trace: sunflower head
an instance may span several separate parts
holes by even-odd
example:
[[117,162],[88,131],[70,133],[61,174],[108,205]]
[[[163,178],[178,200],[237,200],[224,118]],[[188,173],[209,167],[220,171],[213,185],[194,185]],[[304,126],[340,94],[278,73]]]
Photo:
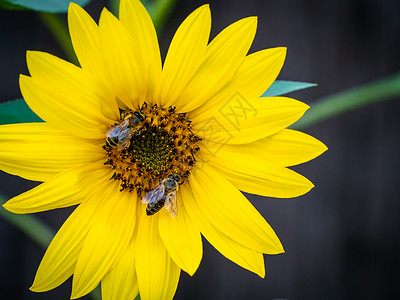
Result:
[[[140,200],[152,190],[171,174],[179,175],[183,184],[184,178],[188,178],[191,168],[195,166],[196,159],[195,155],[200,149],[198,142],[202,139],[192,132],[190,122],[187,117],[186,113],[177,113],[175,107],[161,108],[157,104],[151,105],[145,102],[135,112],[131,109],[121,111],[120,122],[113,125],[108,131],[106,142],[103,147],[108,158],[104,164],[110,166],[114,171],[112,179],[120,181],[121,191],[127,190],[136,192]],[[130,124],[131,119],[137,120],[134,125]],[[110,142],[110,139],[116,137],[118,141]]]
[[203,256],[202,236],[222,254],[240,266],[261,276],[265,277],[264,254],[282,254],[283,248],[274,231],[240,191],[269,197],[288,198],[304,194],[313,187],[312,183],[288,167],[311,160],[326,150],[325,145],[306,134],[285,128],[300,119],[309,106],[288,97],[261,97],[278,76],[286,55],[286,48],[279,47],[248,54],[256,32],[257,18],[251,17],[234,22],[209,42],[211,19],[209,5],[203,5],[188,16],[178,28],[162,64],[157,37],[151,18],[139,0],[121,0],[119,20],[104,8],[98,24],[77,4],[70,3],[68,23],[72,42],[79,61],[79,67],[46,53],[28,50],[27,61],[30,76],[20,75],[20,88],[26,102],[44,122],[0,126],[0,168],[6,172],[44,183],[8,201],[3,207],[17,213],[31,213],[69,206],[78,205],[51,242],[41,262],[31,289],[38,292],[56,288],[73,275],[71,299],[79,298],[92,291],[100,282],[104,299],[132,300],[139,292],[142,300],[173,299],[182,270],[193,276]]

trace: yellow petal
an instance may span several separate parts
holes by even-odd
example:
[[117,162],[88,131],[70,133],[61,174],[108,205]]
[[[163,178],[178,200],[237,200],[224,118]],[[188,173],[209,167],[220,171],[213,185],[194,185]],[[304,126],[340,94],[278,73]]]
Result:
[[155,87],[159,80],[161,72],[161,59],[157,35],[150,16],[145,8],[139,0],[130,1],[128,0],[120,0],[119,18],[122,24],[126,27],[130,34],[135,40],[137,44],[137,50],[141,52],[144,68],[142,76],[148,76],[148,82],[147,99],[152,100]]
[[37,82],[41,82],[51,93],[53,90],[56,97],[55,101],[58,105],[78,110],[83,112],[89,116],[95,121],[101,124],[109,124],[110,120],[117,120],[119,117],[119,111],[115,100],[108,89],[99,81],[89,73],[70,63],[48,53],[36,51],[27,51],[27,63],[30,74]]
[[41,118],[54,126],[68,131],[72,134],[81,137],[89,139],[96,139],[104,136],[104,133],[110,124],[119,117],[118,108],[114,99],[110,99],[110,95],[104,87],[86,72],[79,68],[69,63],[49,54],[35,51],[27,51],[27,63],[32,77],[20,75],[20,88],[25,100],[32,110]]
[[175,103],[179,111],[184,112],[192,110],[209,100],[210,97],[215,94],[231,80],[238,68],[242,63],[253,41],[256,32],[257,22],[257,17],[249,17],[236,22],[222,31],[207,47],[205,58],[203,62],[193,77],[188,83],[184,90]]
[[74,49],[74,50],[83,69],[86,70],[95,75],[99,72],[102,61],[100,53],[101,45],[100,47],[99,29],[97,25],[87,12],[78,5],[72,2],[71,1],[68,11],[68,23],[71,39]]
[[99,79],[114,92],[112,100],[122,101],[131,108],[136,108],[146,97],[147,90],[154,87],[151,86],[153,80],[158,80],[153,76],[156,74],[155,65],[150,71],[150,61],[143,61],[143,46],[140,39],[135,36],[133,37],[124,26],[120,23],[118,19],[105,9],[102,12],[98,26],[84,10],[77,5],[71,3],[69,14],[69,24],[71,37],[75,50],[83,68],[99,78]]
[[181,193],[184,200],[184,206],[186,209],[190,218],[208,241],[224,256],[240,266],[248,270],[257,274],[263,278],[265,275],[264,259],[262,253],[258,252],[240,244],[227,236],[214,226],[200,208],[199,205],[194,197],[191,188],[184,184],[181,189]]
[[264,196],[280,198],[288,198],[300,196],[308,192],[314,186],[309,180],[301,175],[287,168],[249,153],[245,153],[237,152],[234,147],[222,147],[218,149],[209,147],[211,153],[203,153],[202,159],[204,166],[208,164],[219,171],[224,177],[230,181],[239,189],[245,192]]
[[4,171],[11,174],[20,176],[29,180],[44,181],[64,170],[92,163],[104,158],[104,152],[100,147],[87,143],[80,139],[75,137],[64,131],[55,128],[45,123],[30,123],[26,124],[13,124],[0,126],[0,168]]
[[136,220],[136,207],[137,199],[135,193],[123,192],[119,192],[119,183],[108,181],[108,187],[103,192],[103,197],[107,200],[102,208],[98,211],[88,234],[86,238],[78,259],[74,273],[71,298],[74,299],[84,296],[95,288],[106,274],[114,267],[127,248],[134,231]]
[[210,109],[213,110],[216,106],[221,108],[233,98],[234,99],[237,94],[246,99],[253,99],[262,95],[276,79],[283,65],[286,54],[286,48],[278,47],[277,48],[265,49],[249,55],[246,57],[234,76],[221,90],[200,107],[190,113],[190,118],[196,122],[204,121],[210,118]]
[[[79,205],[66,221],[54,237],[45,254],[38,268],[34,282],[31,288],[32,291],[39,292],[47,291],[60,285],[73,274],[77,259],[88,231],[93,223],[94,218],[98,210],[104,203],[95,197],[88,201],[86,201]],[[100,194],[102,186],[99,186],[98,194]]]
[[[113,123],[109,120],[108,124],[101,124],[86,114],[86,109],[79,110],[75,107],[70,107],[62,102],[56,102],[57,98],[60,91],[47,91],[51,87],[45,85],[44,81],[38,81],[30,77],[20,75],[20,88],[25,100],[32,110],[41,118],[53,126],[60,129],[67,131],[72,135],[88,139],[103,139],[108,126]],[[81,102],[80,106],[85,107]]]
[[11,199],[3,205],[6,209],[15,213],[23,214],[28,213],[34,213],[59,208],[75,205],[83,201],[88,193],[98,188],[98,183],[102,181],[106,178],[110,178],[112,170],[104,167],[101,161],[84,167],[69,169],[54,176],[54,177],[34,188]]
[[135,263],[134,240],[132,239],[128,246],[126,250],[114,268],[102,279],[101,283],[102,299],[105,300],[133,300],[137,295],[139,291],[138,283],[136,273]]
[[175,264],[168,254],[167,250],[164,245],[159,234],[158,215],[150,216],[145,215],[145,205],[141,204],[141,215],[137,237],[135,243],[135,253],[136,271],[138,280],[141,299],[145,300],[172,299],[175,293],[178,283],[181,269]]
[[191,276],[194,274],[198,267],[202,258],[203,251],[202,250],[202,244],[201,235],[198,229],[193,224],[189,218],[186,211],[181,203],[185,201],[182,197],[180,192],[178,191],[177,199],[178,203],[178,213],[174,220],[165,209],[159,212],[159,233],[168,251],[168,253],[177,265]]
[[252,99],[244,99],[241,95],[237,94],[222,106],[217,106],[209,110],[208,117],[201,121],[198,119],[193,119],[193,132],[206,140],[217,143],[224,144],[242,144],[249,143],[264,138],[277,132],[287,127],[299,119],[309,107],[304,103],[290,98],[282,97],[271,97]]
[[146,100],[147,84],[148,79],[147,75],[149,71],[149,62],[146,66],[143,60],[143,56],[140,49],[141,45],[135,41],[135,37],[132,37],[127,30],[115,16],[106,9],[103,9],[99,22],[100,36],[101,54],[104,66],[104,71],[98,74],[102,77],[104,83],[107,83],[117,98],[122,101],[131,108],[134,109]]
[[204,5],[197,9],[184,20],[176,32],[170,45],[165,61],[158,88],[155,97],[155,102],[165,107],[175,104],[176,100],[182,92],[189,80],[196,72],[204,58],[204,56],[209,37],[211,22],[210,10],[208,5]]
[[311,160],[320,155],[328,149],[322,142],[311,136],[298,131],[287,129],[283,130],[266,138],[247,144],[235,145],[224,145],[223,147],[232,152],[252,154],[250,155],[255,156],[261,159],[267,160],[282,166],[294,166]]
[[202,212],[213,225],[223,233],[239,243],[258,252],[270,254],[275,254],[284,252],[282,246],[274,231],[248,200],[244,197],[240,191],[227,180],[206,163],[200,168],[194,169],[189,181],[199,207]]

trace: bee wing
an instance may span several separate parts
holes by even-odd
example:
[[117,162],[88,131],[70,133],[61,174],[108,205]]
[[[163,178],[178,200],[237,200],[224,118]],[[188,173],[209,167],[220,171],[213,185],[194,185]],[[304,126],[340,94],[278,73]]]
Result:
[[164,186],[165,185],[161,184],[152,190],[142,198],[142,202],[145,203],[153,203],[159,200],[164,194]]
[[177,214],[177,206],[176,191],[173,191],[173,192],[167,195],[166,198],[164,207],[169,213],[171,217],[175,218]]
[[111,127],[106,133],[106,137],[112,137],[119,136],[123,130],[124,131],[127,128],[129,124],[129,120],[127,119],[122,122],[116,125]]
[[122,133],[120,134],[119,139],[120,142],[117,147],[117,151],[120,151],[126,148],[130,141],[134,133],[134,131],[133,131],[128,128],[126,128],[126,130]]

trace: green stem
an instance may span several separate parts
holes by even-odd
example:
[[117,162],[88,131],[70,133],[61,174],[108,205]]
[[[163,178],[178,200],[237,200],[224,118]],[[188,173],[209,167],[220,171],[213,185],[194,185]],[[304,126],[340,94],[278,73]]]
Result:
[[119,15],[119,10],[120,0],[110,0],[109,4],[109,8],[112,13],[116,16],[118,17]]
[[164,26],[167,19],[172,11],[173,8],[176,2],[176,0],[157,0],[157,1],[148,6],[148,11],[152,18],[155,27],[157,32],[160,33],[162,30]]
[[101,288],[99,284],[89,295],[93,300],[100,300],[102,299],[101,294]]
[[[0,209],[0,216],[19,229],[32,239],[39,245],[44,248],[47,248],[51,241],[54,236],[54,231],[48,226],[35,216],[31,215],[21,215],[12,213],[6,210],[1,206]],[[6,201],[4,196],[0,195],[1,204],[4,204]]]
[[343,113],[359,108],[368,104],[385,100],[389,100],[400,96],[400,73],[396,74],[374,82],[334,94],[323,98],[312,103],[310,108],[302,118],[294,124],[291,128],[296,129],[303,129],[311,126]]
[[[52,229],[38,218],[33,215],[25,215],[15,214],[8,211],[3,208],[3,206],[0,206],[0,216],[6,220],[17,228],[23,232],[32,239],[39,245],[43,248],[46,249],[50,243],[53,238],[55,234],[54,230]],[[101,293],[99,285],[95,290],[94,290],[88,295],[94,300],[101,300]],[[6,202],[6,198],[0,194],[0,203],[3,204]]]
[[68,60],[77,65],[79,65],[78,60],[73,49],[73,48],[69,34],[66,24],[58,15],[50,13],[38,12],[37,14],[41,20],[46,26],[55,39],[63,50]]

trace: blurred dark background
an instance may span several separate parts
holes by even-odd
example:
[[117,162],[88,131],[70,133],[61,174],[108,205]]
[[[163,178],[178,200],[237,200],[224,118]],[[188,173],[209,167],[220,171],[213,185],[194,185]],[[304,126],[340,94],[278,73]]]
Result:
[[[399,161],[400,103],[398,99],[372,105],[324,122],[305,130],[327,144],[330,150],[319,158],[295,169],[313,181],[316,187],[307,195],[294,199],[271,199],[248,195],[249,198],[276,231],[286,250],[286,254],[266,257],[266,278],[262,279],[229,261],[204,240],[204,256],[199,269],[192,278],[182,273],[175,299],[350,299],[400,299],[400,244]],[[210,1],[213,20],[212,37],[233,21],[256,14],[259,18],[258,31],[251,52],[275,46],[286,46],[288,50],[287,58],[279,79],[315,82],[320,86],[289,95],[309,104],[324,96],[378,79],[400,71],[400,0],[282,0],[278,1],[252,0]],[[63,57],[63,53],[33,12],[0,11],[0,101],[19,98],[18,76],[21,72],[27,74],[25,56],[26,49],[42,50]],[[2,299],[69,299],[71,281],[52,291],[38,294],[28,291],[44,251],[31,240],[0,218],[0,291]],[[181,1],[177,4],[160,39],[161,47],[164,55],[174,31],[185,16],[206,1]],[[14,196],[36,184],[1,172],[1,192],[8,197]],[[59,228],[72,209],[64,209],[38,214],[54,228]],[[87,8],[96,20],[106,1],[94,0]]]

